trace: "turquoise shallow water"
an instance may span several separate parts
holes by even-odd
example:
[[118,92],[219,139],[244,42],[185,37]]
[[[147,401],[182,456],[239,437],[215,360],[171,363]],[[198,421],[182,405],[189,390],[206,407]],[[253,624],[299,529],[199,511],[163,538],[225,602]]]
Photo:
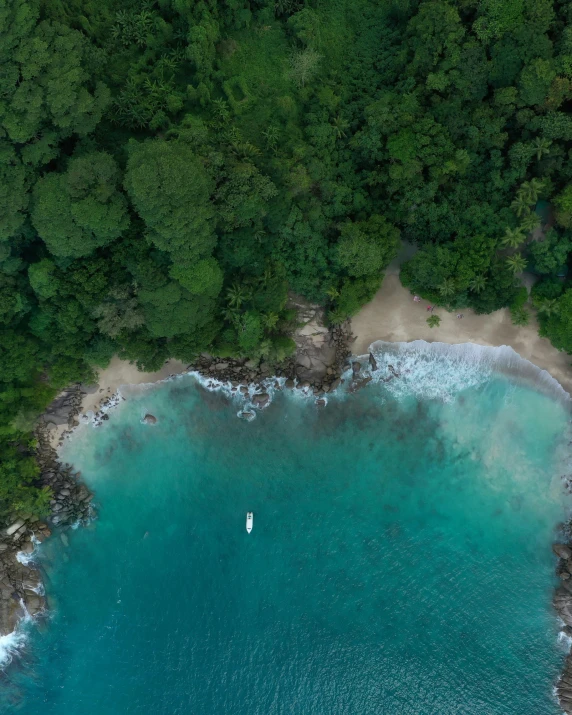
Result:
[[[68,548],[56,537],[40,548],[54,615],[42,629],[32,629],[29,648],[6,673],[0,695],[2,712],[80,715],[333,713],[426,715],[558,714],[551,690],[565,654],[550,603],[554,581],[550,544],[565,508],[560,478],[570,415],[555,401],[498,375],[473,379],[473,386],[451,393],[449,402],[424,399],[417,380],[415,394],[391,394],[379,384],[330,402],[325,410],[282,394],[250,424],[236,418],[237,408],[223,394],[204,391],[191,376],[133,394],[99,430],[84,426],[66,448],[64,458],[75,463],[97,495],[98,518],[91,527],[70,532]],[[245,533],[246,510],[256,513],[252,535]],[[140,424],[147,410],[159,418],[156,426]]]

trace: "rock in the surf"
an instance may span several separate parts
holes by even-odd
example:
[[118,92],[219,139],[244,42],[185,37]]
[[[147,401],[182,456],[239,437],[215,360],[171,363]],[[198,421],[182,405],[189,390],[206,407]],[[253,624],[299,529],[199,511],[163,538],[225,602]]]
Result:
[[270,397],[268,393],[260,393],[254,395],[252,399],[253,404],[257,406],[257,407],[261,409],[267,406],[270,400]]
[[146,424],[156,424],[157,422],[157,418],[153,415],[148,413],[143,417],[143,422]]
[[559,543],[555,543],[552,545],[552,549],[556,556],[560,558],[565,560],[569,560],[572,556],[572,551],[569,546]]

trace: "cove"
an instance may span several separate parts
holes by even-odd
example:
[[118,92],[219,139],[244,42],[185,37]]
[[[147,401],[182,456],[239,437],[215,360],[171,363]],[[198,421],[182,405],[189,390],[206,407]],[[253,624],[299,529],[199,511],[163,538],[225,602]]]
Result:
[[[570,430],[568,409],[557,400],[507,375],[438,355],[425,359],[386,356],[404,380],[369,385],[355,394],[332,396],[324,409],[284,391],[275,393],[272,403],[250,423],[236,418],[238,404],[222,392],[208,392],[191,376],[132,392],[100,428],[82,427],[64,449],[63,459],[73,463],[96,494],[98,519],[88,527],[68,533],[69,545],[54,537],[39,549],[53,616],[43,627],[30,629],[28,649],[5,675],[1,697],[2,712],[88,715],[254,713],[517,714],[554,715],[559,712],[552,690],[566,652],[551,603],[555,579],[550,545],[569,505],[562,486]],[[245,511],[254,510],[254,532],[245,533]],[[158,417],[155,425],[141,423],[146,412]]]

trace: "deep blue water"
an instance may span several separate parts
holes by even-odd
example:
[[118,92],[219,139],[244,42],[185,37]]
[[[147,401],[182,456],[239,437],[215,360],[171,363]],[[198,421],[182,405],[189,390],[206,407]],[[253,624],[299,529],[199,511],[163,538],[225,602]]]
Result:
[[[56,536],[39,549],[54,615],[46,625],[31,629],[28,649],[7,671],[0,695],[1,712],[77,715],[353,714],[427,715],[558,714],[552,691],[564,654],[550,602],[555,579],[550,544],[565,508],[561,477],[569,414],[556,400],[500,376],[477,371],[449,383],[448,400],[424,398],[424,382],[436,369],[414,371],[408,383],[398,389],[373,384],[355,395],[330,399],[326,409],[282,393],[250,424],[236,417],[238,407],[223,394],[207,392],[190,376],[132,393],[101,428],[83,427],[65,448],[64,458],[76,465],[97,495],[98,518],[90,527],[69,532],[69,547]],[[254,532],[245,532],[245,512],[254,510]],[[145,411],[158,416],[157,426],[141,424]]]

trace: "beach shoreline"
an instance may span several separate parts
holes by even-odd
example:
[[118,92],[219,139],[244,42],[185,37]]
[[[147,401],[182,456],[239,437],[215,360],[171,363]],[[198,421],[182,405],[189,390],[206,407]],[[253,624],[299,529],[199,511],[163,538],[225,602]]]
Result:
[[[538,335],[538,324],[533,314],[527,326],[516,326],[512,324],[509,310],[505,308],[486,315],[478,315],[468,308],[461,319],[439,307],[432,312],[427,310],[428,302],[423,300],[416,302],[410,292],[402,286],[399,277],[399,266],[397,262],[390,267],[381,287],[370,303],[366,304],[351,321],[349,328],[353,336],[349,344],[354,358],[368,354],[376,343],[410,344],[419,341],[434,344],[458,345],[469,344],[493,348],[509,347],[520,357],[547,373],[556,380],[567,394],[572,395],[572,357],[554,348],[548,340]],[[139,371],[136,364],[114,356],[107,367],[98,371],[96,387],[81,392],[76,411],[77,415],[96,414],[112,398],[120,393],[120,388],[161,382],[171,377],[195,371],[204,373],[200,366],[190,365],[175,359],[167,360],[160,370],[152,372]],[[67,424],[51,425],[50,444],[57,450],[72,431]],[[430,328],[426,321],[429,314],[439,315],[441,322],[438,327]],[[203,377],[212,378],[207,370]]]
[[[373,350],[374,354],[386,345],[389,352],[411,349],[414,343],[431,348],[431,352],[463,344],[467,345],[467,359],[471,359],[475,345],[499,349],[510,342],[505,339],[499,344],[491,344],[492,330],[483,335],[476,333],[482,320],[486,321],[491,316],[477,316],[467,313],[462,321],[449,314],[447,323],[443,320],[446,331],[432,330],[426,324],[426,302],[415,303],[408,291],[401,286],[397,274],[386,277],[385,290],[381,289],[372,302],[363,308],[354,320],[352,326],[354,335],[351,356],[346,356],[346,371],[344,377],[350,392],[371,380],[377,368],[363,361],[356,372],[354,365],[357,359]],[[223,380],[217,380],[218,375],[216,359],[208,358],[211,363],[210,369],[204,370],[200,368],[201,358],[198,365],[187,365],[180,361],[170,360],[157,372],[140,372],[134,364],[114,357],[108,367],[98,372],[97,386],[82,391],[74,414],[102,414],[101,410],[105,403],[112,407],[110,398],[117,397],[121,400],[121,387],[155,384],[185,373],[199,373],[205,380],[205,388],[210,389],[209,380],[213,383],[214,390],[222,383],[230,383],[229,374],[226,370],[219,374]],[[530,364],[524,371],[519,367],[522,379],[535,378],[535,369],[546,370],[558,383],[563,384],[549,358],[556,356],[565,360],[559,366],[561,370],[568,369],[568,358],[550,346],[543,363],[539,365],[538,350],[528,345],[528,354],[523,356],[524,348],[516,349],[519,340],[525,343],[531,327],[527,327],[526,332],[511,325],[519,338],[512,340],[511,350],[491,362],[507,361],[508,371],[512,371],[511,361],[518,363],[521,357]],[[69,436],[74,430],[67,425],[62,425],[48,431],[52,446],[57,450],[57,441],[62,438],[62,428]],[[510,317],[499,311],[494,317],[495,326],[503,326],[505,318],[510,321]],[[257,390],[262,386],[259,368],[251,368],[257,371],[256,379],[249,381]],[[567,385],[563,389],[572,391],[572,377],[568,377]],[[387,302],[388,293],[394,307],[388,309]],[[246,366],[242,366],[242,379],[247,376]],[[566,599],[566,607],[572,608],[570,600]],[[228,370],[235,369],[225,361]],[[294,381],[289,379],[290,387],[294,387]],[[302,381],[297,379],[297,386],[301,387]],[[250,380],[240,379],[241,385]],[[536,341],[547,342],[535,336]],[[271,375],[263,379],[274,380]],[[567,659],[565,667],[571,667]],[[498,333],[506,337],[506,332]]]
[[[518,355],[551,375],[568,394],[572,394],[572,356],[558,350],[552,346],[549,340],[538,335],[538,324],[533,314],[527,326],[516,326],[512,324],[509,310],[505,308],[486,315],[478,315],[469,309],[464,310],[462,320],[456,314],[437,307],[432,313],[426,309],[430,304],[424,300],[416,302],[410,292],[401,285],[397,271],[388,274],[371,302],[364,306],[352,320],[352,331],[354,335],[353,352],[357,355],[367,354],[371,345],[377,341],[397,343],[406,343],[421,340],[431,343],[461,344],[470,343],[488,347],[510,346]],[[438,327],[430,328],[426,321],[430,314],[439,315],[441,322]]]

